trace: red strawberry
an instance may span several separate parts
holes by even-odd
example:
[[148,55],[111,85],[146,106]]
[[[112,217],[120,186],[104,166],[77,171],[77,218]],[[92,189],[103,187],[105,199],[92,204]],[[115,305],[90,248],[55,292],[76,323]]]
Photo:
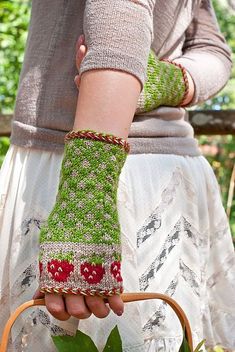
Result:
[[72,271],[73,273],[74,269],[74,265],[65,260],[62,260],[54,259],[47,263],[47,271],[51,273],[54,280],[60,282],[66,282],[69,277]]
[[123,280],[121,274],[121,263],[118,261],[114,261],[111,265],[111,273],[116,280],[118,282],[122,282]]
[[98,264],[85,262],[81,264],[80,270],[81,274],[89,284],[95,284],[99,283],[102,279],[105,273],[105,270],[102,264]]

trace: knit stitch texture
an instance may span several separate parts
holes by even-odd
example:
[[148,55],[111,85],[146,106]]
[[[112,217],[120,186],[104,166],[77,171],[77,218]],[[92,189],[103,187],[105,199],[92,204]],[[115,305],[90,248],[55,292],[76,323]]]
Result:
[[116,204],[119,175],[126,159],[127,154],[122,146],[94,140],[77,138],[67,141],[62,166],[58,193],[55,205],[47,221],[40,234],[40,289],[44,292],[59,292],[81,294],[113,295],[122,292],[122,282],[120,262],[121,258],[120,229]]
[[154,52],[151,49],[148,60],[147,73],[147,79],[145,83],[137,104],[137,108],[136,113],[141,113],[151,111],[162,105],[169,106],[179,106],[182,101],[183,100],[186,88],[183,74],[182,70],[178,67],[171,63],[158,60]]

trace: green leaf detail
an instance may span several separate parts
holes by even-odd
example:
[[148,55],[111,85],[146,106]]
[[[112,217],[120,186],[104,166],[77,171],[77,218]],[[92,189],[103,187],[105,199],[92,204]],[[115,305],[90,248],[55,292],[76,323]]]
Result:
[[120,253],[115,253],[114,252],[113,257],[115,260],[116,261],[121,261],[121,257]]
[[122,343],[118,328],[116,325],[113,330],[111,332],[108,338],[105,348],[104,348],[103,352],[121,352],[123,351],[122,347]]
[[192,352],[190,348],[186,339],[185,340],[185,336],[182,343],[182,344],[180,348],[179,352]]
[[104,262],[104,257],[100,256],[94,254],[93,256],[88,256],[90,257],[84,256],[83,257],[82,255],[81,260],[83,260],[83,262],[88,262],[94,264],[92,263],[97,264],[103,264]]
[[56,336],[52,337],[54,343],[56,347],[58,352],[98,352],[98,350],[91,338],[87,335],[80,331],[77,331],[76,335],[74,337],[68,336]]
[[184,332],[183,339],[179,352],[192,352],[189,346],[188,342],[186,338],[186,332],[184,327]]
[[215,346],[213,351],[216,352],[224,352],[223,348],[219,346]]
[[74,253],[72,252],[62,253],[63,252],[59,253],[53,253],[49,256],[53,259],[57,259],[61,261],[65,260],[71,263],[72,262],[73,262],[74,257]]
[[202,352],[201,348],[205,343],[206,340],[205,339],[199,343],[194,352]]

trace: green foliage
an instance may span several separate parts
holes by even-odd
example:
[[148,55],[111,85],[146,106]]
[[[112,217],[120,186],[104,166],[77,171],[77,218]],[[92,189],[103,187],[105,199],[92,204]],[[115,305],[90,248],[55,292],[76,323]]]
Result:
[[1,167],[3,160],[7,151],[9,147],[10,141],[9,143],[9,138],[5,137],[0,137],[0,167]]
[[[211,165],[214,171],[220,186],[222,199],[225,209],[227,205],[228,194],[231,176],[235,159],[235,136],[229,135],[224,136],[200,136],[199,141],[203,151],[203,146],[206,146],[207,149],[209,149],[209,152],[205,152],[207,159]],[[230,225],[232,232],[233,237],[235,238],[235,198],[233,197],[231,212],[230,221]],[[210,147],[213,151],[210,155]]]
[[185,336],[184,334],[182,344],[180,348],[179,352],[192,352],[187,341],[185,337]]
[[59,352],[98,352],[98,350],[91,338],[87,335],[80,331],[77,331],[76,335],[72,337],[73,336],[53,336],[52,338],[55,345],[58,351]]
[[235,88],[234,90],[235,84],[235,36],[234,32],[235,24],[235,12],[228,8],[227,1],[224,2],[224,3],[219,0],[213,0],[213,4],[214,6],[221,31],[225,37],[232,51],[232,59],[234,64],[233,67],[231,77],[228,83],[224,89],[215,97],[200,105],[200,109],[204,109],[207,110],[212,109],[216,110],[223,109],[235,109]]
[[1,61],[0,70],[0,113],[9,113],[13,111],[13,108],[16,94],[19,75],[23,60],[25,44],[27,35],[27,29],[29,20],[30,6],[29,0],[14,0],[10,1],[0,1],[0,63]]
[[[58,352],[98,352],[98,350],[91,338],[87,335],[78,330],[75,336],[56,336],[52,337],[54,343],[56,347]],[[123,351],[122,347],[122,343],[118,328],[116,325],[111,332],[109,336],[105,346],[103,352],[121,352]],[[185,331],[184,333],[183,340],[179,352],[191,352],[189,345],[185,336]],[[201,347],[203,347],[205,340],[201,341],[193,352],[202,352]]]
[[227,350],[226,351],[220,346],[218,345],[213,348],[214,349],[210,348],[206,351],[208,352],[226,352]]
[[200,342],[202,343],[199,343],[194,352],[203,352],[203,350],[201,350],[201,347],[203,347],[206,341],[207,340],[203,340],[203,341]]
[[[58,352],[98,352],[98,350],[91,338],[87,335],[78,330],[75,336],[56,336],[52,337],[54,343],[56,347]],[[109,336],[105,347],[103,352],[122,352],[122,343],[120,335],[117,326],[111,331]]]
[[[192,352],[189,345],[187,340],[186,337],[186,331],[184,328],[183,338],[181,346],[179,352]],[[204,345],[206,340],[204,340],[200,342],[194,351],[195,352],[203,352],[203,350],[201,350],[201,346],[202,348],[203,346]]]
[[215,348],[214,346],[213,352],[225,352],[223,348],[220,346],[216,346]]
[[122,343],[120,335],[118,329],[117,325],[111,332],[109,336],[105,347],[103,351],[104,352],[122,352]]
[[226,39],[229,43],[230,47],[231,48],[234,53],[235,51],[235,37],[234,33],[235,19],[235,12],[230,9],[227,5],[228,1],[222,2],[218,0],[213,0],[213,4],[216,14],[220,27],[221,31],[226,38]]

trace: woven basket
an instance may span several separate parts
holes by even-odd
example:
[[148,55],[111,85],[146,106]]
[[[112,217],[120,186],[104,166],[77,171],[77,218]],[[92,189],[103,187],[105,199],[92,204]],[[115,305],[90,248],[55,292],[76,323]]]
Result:
[[[159,299],[164,301],[170,305],[175,312],[179,319],[182,327],[185,332],[185,336],[189,345],[191,352],[193,352],[192,334],[189,322],[182,308],[178,304],[175,300],[166,295],[157,293],[126,293],[121,295],[122,299],[125,303],[153,299]],[[7,322],[4,329],[1,342],[0,348],[0,352],[6,352],[7,350],[8,341],[11,328],[18,316],[25,310],[30,307],[36,306],[45,305],[44,299],[40,299],[30,301],[23,304],[19,307],[16,310],[11,316]]]

